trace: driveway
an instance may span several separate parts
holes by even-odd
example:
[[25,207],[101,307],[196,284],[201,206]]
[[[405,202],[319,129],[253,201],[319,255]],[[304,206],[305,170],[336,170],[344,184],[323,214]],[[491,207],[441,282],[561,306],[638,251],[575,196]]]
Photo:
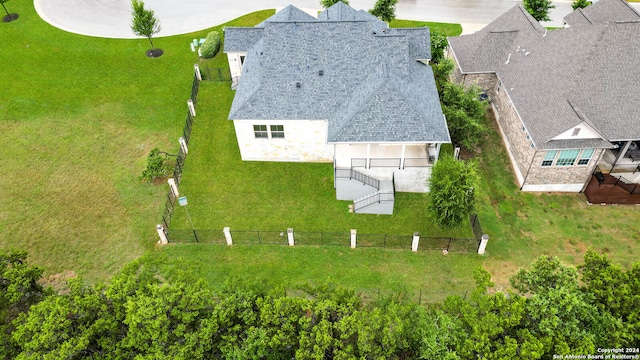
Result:
[[[187,33],[205,29],[228,21],[247,13],[262,9],[281,8],[291,4],[301,8],[321,10],[318,0],[144,0],[146,7],[153,10],[160,21],[162,28],[158,36],[168,36]],[[39,15],[47,22],[54,26],[69,32],[85,35],[112,38],[136,38],[130,29],[131,13],[131,4],[129,0],[34,0],[35,7]],[[396,10],[397,17],[403,19],[457,23],[461,23],[466,32],[474,32],[520,2],[512,0],[399,0]],[[555,0],[556,9],[551,12],[552,21],[542,25],[551,26],[562,26],[562,18],[571,11],[571,1],[559,1]],[[357,9],[371,9],[376,0],[349,0],[350,5]]]

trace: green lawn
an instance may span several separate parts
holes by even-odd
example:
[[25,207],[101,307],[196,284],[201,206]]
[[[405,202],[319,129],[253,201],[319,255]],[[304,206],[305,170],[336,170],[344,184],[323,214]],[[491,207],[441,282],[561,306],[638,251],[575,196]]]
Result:
[[[147,59],[144,53],[149,44],[147,39],[133,40],[102,39],[76,35],[59,30],[40,20],[33,7],[33,2],[11,2],[11,12],[21,15],[17,21],[0,24],[3,43],[0,53],[0,76],[3,80],[0,108],[1,160],[3,175],[0,180],[0,249],[19,248],[29,251],[31,261],[46,270],[45,275],[74,271],[89,281],[107,280],[126,263],[152,249],[157,239],[154,227],[160,219],[166,186],[156,186],[142,183],[137,179],[145,165],[145,157],[153,146],[175,153],[187,110],[186,101],[190,94],[193,66],[198,60],[188,45],[192,38],[205,36],[207,32],[158,39],[153,43],[165,50],[165,55],[157,59]],[[266,11],[244,18],[245,24],[255,24],[274,12]]]
[[[582,195],[524,194],[517,191],[501,141],[495,132],[488,137],[480,157],[483,179],[479,209],[484,230],[491,235],[487,256],[389,250],[370,248],[353,250],[345,247],[219,246],[171,245],[153,252],[157,237],[153,228],[160,220],[167,188],[138,182],[148,151],[155,146],[172,153],[177,150],[177,138],[181,135],[190,88],[193,64],[199,61],[187,46],[192,38],[204,37],[208,31],[160,39],[154,42],[166,52],[160,59],[146,59],[147,40],[100,39],[62,32],[39,19],[30,2],[11,2],[11,12],[20,13],[18,21],[0,24],[0,32],[4,40],[0,56],[3,96],[0,106],[1,162],[4,176],[0,177],[0,249],[19,248],[29,251],[31,261],[46,270],[45,276],[72,270],[91,282],[108,280],[122,265],[145,253],[169,276],[202,276],[215,286],[233,274],[260,281],[289,285],[330,279],[373,296],[380,289],[408,289],[415,297],[422,291],[424,301],[436,301],[448,294],[463,294],[472,284],[471,270],[481,264],[490,270],[501,285],[520,266],[527,266],[534,257],[547,252],[570,262],[578,262],[587,247],[609,253],[614,260],[626,265],[637,259],[640,234],[640,207],[586,206]],[[182,191],[189,196],[189,206],[196,226],[206,228],[229,226],[236,228],[339,230],[358,228],[360,232],[385,232],[390,234],[437,233],[424,216],[425,195],[400,194],[396,203],[397,214],[392,217],[347,214],[345,202],[334,201],[331,164],[277,164],[276,171],[268,163],[241,163],[230,122],[225,120],[232,95],[227,83],[204,83],[202,90]],[[227,24],[250,26],[274,13],[264,10]],[[272,179],[293,173],[294,182],[269,188]],[[224,54],[200,63],[204,66],[227,66]],[[298,193],[320,201],[306,204],[290,197]],[[174,225],[188,228],[179,210]],[[269,207],[259,206],[261,198],[273,199]],[[208,136],[210,130],[219,131],[222,136]],[[253,182],[260,191],[247,187]],[[252,176],[240,178],[251,169]],[[410,26],[396,21],[393,26]],[[217,154],[204,154],[216,148]],[[243,196],[230,196],[237,190]]]

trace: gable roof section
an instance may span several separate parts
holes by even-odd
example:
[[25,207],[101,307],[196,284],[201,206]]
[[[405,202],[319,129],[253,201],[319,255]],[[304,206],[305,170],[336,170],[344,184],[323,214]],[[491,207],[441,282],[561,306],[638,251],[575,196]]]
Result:
[[[502,84],[502,89],[507,92],[537,149],[558,149],[559,145],[567,148],[598,144],[602,147],[612,147],[609,142],[640,138],[640,90],[640,22],[601,22],[583,26],[578,26],[542,32],[537,29],[523,29],[514,31],[510,34],[486,32],[486,28],[475,34],[449,40],[452,50],[463,73],[495,72]],[[600,139],[582,140],[553,140],[557,135],[585,121],[608,141]],[[481,45],[470,51],[471,45],[476,42]],[[602,0],[597,4],[605,2],[619,2],[619,0]],[[494,23],[490,24],[492,28],[501,28]]]
[[275,119],[288,120],[328,119],[330,142],[450,142],[445,120],[440,105],[431,68],[415,59],[430,57],[428,29],[404,30],[390,29],[374,31],[379,20],[363,15],[367,19],[352,20],[360,15],[340,2],[327,10],[331,16],[335,13],[341,14],[332,20],[266,22],[261,39],[255,43],[248,53],[229,117],[235,120]]
[[569,26],[573,27],[578,26],[587,26],[592,24],[609,22],[624,21],[629,21],[640,20],[640,14],[625,0],[600,0],[584,8],[580,8],[573,11],[563,18],[564,22]]
[[298,21],[313,21],[316,19],[309,14],[299,9],[292,5],[289,5],[284,8],[273,15],[261,23],[255,26],[259,28],[264,28],[266,22],[275,22]]
[[454,55],[461,69],[465,72],[496,72],[500,58],[496,54],[504,54],[520,31],[531,31],[531,30],[543,32],[544,28],[520,5],[516,5],[508,11],[489,24],[481,30],[473,34],[447,38],[451,47],[454,51]]

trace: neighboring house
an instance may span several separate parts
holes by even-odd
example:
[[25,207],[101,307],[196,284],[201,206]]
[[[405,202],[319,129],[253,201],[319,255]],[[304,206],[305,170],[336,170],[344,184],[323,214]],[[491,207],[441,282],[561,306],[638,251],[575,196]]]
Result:
[[321,13],[316,18],[292,6],[287,7],[254,28],[225,28],[224,51],[228,57],[232,75],[237,81],[237,89],[229,116],[233,120],[242,160],[254,161],[334,162],[337,199],[354,200],[355,213],[392,213],[394,191],[423,192],[428,191],[427,181],[442,144],[451,142],[436,90],[433,74],[428,62],[430,58],[429,28],[393,29],[365,11],[356,11],[341,1]]
[[[477,84],[490,95],[494,112],[520,186],[523,191],[554,191],[581,192],[594,182],[602,189],[609,173],[623,180],[614,179],[620,185],[612,191],[618,202],[624,203],[623,195],[640,195],[640,188],[626,185],[640,182],[640,39],[640,15],[623,0],[601,0],[593,5],[574,11],[565,18],[567,25],[564,29],[547,30],[531,17],[521,5],[516,6],[476,33],[449,38],[449,55],[455,59],[454,79],[466,85]],[[596,202],[607,202],[596,196]]]

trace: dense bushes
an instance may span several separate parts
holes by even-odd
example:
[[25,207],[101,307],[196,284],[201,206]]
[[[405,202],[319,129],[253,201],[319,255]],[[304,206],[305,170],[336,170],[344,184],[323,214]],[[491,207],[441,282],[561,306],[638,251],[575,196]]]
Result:
[[208,34],[205,40],[200,49],[200,56],[207,59],[212,58],[217,54],[220,48],[221,43],[221,39],[220,34],[216,31],[212,31],[208,33]]
[[450,297],[442,304],[420,306],[399,293],[365,304],[354,291],[328,285],[310,286],[294,291],[297,296],[290,296],[281,288],[268,289],[261,285],[232,282],[215,292],[198,281],[163,281],[150,264],[139,260],[129,265],[107,285],[86,286],[79,280],[70,281],[68,294],[53,295],[32,284],[42,272],[24,264],[25,255],[9,256],[0,255],[0,309],[3,321],[5,357],[30,358],[168,358],[193,359],[353,359],[550,359],[553,355],[597,354],[597,348],[615,348],[639,343],[638,319],[640,314],[640,263],[627,272],[612,264],[606,258],[589,251],[580,270],[563,264],[557,258],[542,256],[527,270],[521,270],[511,281],[516,292],[488,291],[493,285],[487,272],[481,269],[475,271],[476,288],[467,295]]

